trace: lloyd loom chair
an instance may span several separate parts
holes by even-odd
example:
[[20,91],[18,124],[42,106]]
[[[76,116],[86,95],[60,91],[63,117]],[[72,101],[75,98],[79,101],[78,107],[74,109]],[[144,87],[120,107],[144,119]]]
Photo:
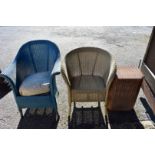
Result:
[[52,108],[55,115],[53,116],[59,116],[57,110],[57,104],[55,96],[57,93],[57,89],[56,85],[55,76],[56,75],[60,73],[60,53],[58,48],[57,45],[49,41],[45,40],[38,40],[34,41],[31,41],[23,45],[19,50],[19,51],[12,64],[9,65],[0,75],[2,77],[9,83],[13,91],[17,106],[22,117],[23,116],[22,109],[23,108],[45,108],[50,107]]
[[65,82],[67,84],[68,90],[68,103],[69,105],[68,118],[70,121],[71,110],[71,106],[72,102],[92,102],[96,101],[100,104],[101,100],[106,102],[107,95],[109,87],[114,77],[116,70],[116,64],[110,53],[109,53],[102,49],[93,47],[81,47],[83,48],[78,48],[73,50],[66,55],[63,64],[61,68],[61,72]]

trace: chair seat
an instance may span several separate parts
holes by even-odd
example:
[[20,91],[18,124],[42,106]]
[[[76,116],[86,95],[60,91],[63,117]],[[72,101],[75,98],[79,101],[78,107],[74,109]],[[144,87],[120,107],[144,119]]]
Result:
[[96,76],[78,76],[80,77],[76,77],[72,79],[72,86],[71,90],[72,96],[72,101],[77,101],[81,102],[84,101],[82,102],[89,101],[103,101],[105,98],[105,91],[106,93],[105,83],[103,79],[103,78]]
[[29,76],[25,78],[21,85],[19,89],[19,92],[21,96],[30,96],[44,94],[49,92],[50,90],[50,73],[48,72],[39,72],[41,73],[36,73]]

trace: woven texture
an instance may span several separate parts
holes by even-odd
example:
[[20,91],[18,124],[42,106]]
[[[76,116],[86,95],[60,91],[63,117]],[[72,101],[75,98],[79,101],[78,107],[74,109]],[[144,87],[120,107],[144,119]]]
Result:
[[89,75],[98,76],[102,78],[106,81],[108,77],[110,69],[111,58],[109,53],[106,52],[98,48],[78,48],[80,49],[76,49],[67,54],[66,59],[66,64],[69,77],[71,79],[78,76],[82,76],[86,75],[91,76]]
[[95,76],[80,76],[72,79],[72,84],[71,91],[72,101],[103,101],[105,98],[105,84],[103,79],[99,77]]
[[27,43],[21,47],[16,58],[17,66],[17,82],[17,89],[19,89],[19,87],[24,79],[28,76],[35,73],[49,71],[51,72],[54,66],[54,62],[55,63],[58,56],[57,48],[55,48],[55,44],[53,43],[51,44],[50,42],[46,41],[33,41],[28,43]]
[[71,106],[71,102],[83,102],[90,101],[88,102],[95,101],[105,101],[109,86],[115,74],[116,69],[116,65],[114,60],[110,54],[104,50],[99,48],[89,47],[82,47],[84,48],[79,48],[72,51],[68,53],[65,57],[64,63],[63,63],[61,71],[62,71],[62,75],[68,88],[68,96],[69,106]]
[[[47,40],[36,40],[25,43],[21,48],[20,48],[15,59],[14,60],[0,75],[0,77],[2,77],[8,82],[11,87],[13,91],[18,108],[21,115],[22,115],[22,108],[44,108],[51,107],[55,113],[56,111],[57,113],[57,104],[55,96],[57,92],[56,82],[55,77],[59,72],[60,74],[60,53],[58,48],[56,44]],[[19,92],[19,88],[25,79],[26,78],[31,75],[34,74],[40,73],[41,72],[48,72],[49,92],[50,93],[36,95],[38,94],[33,94],[33,96],[21,96]]]
[[138,95],[143,78],[143,75],[139,69],[130,67],[119,67],[117,70],[117,72],[113,82],[110,88],[108,98],[108,102],[107,106],[109,110],[120,111],[127,111],[132,109],[134,105]]

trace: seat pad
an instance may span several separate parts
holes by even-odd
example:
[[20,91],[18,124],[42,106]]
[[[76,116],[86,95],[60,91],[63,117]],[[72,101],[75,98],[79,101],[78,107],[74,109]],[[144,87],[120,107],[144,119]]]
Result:
[[105,83],[103,79],[103,78],[96,76],[78,76],[80,77],[76,77],[72,79],[72,86],[71,90],[72,94],[72,100],[79,101],[103,101],[105,98],[105,91],[106,93]]
[[30,75],[24,79],[24,80],[21,85],[19,89],[19,92],[21,96],[29,96],[43,94],[48,93],[50,90],[50,73],[48,72],[40,72],[38,73],[37,73]]

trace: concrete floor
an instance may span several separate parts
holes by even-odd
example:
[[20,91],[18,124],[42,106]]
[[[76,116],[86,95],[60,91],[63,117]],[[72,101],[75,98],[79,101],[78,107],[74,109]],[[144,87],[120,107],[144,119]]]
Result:
[[[111,53],[115,58],[118,66],[122,65],[125,66],[138,66],[139,60],[143,58],[149,39],[151,33],[152,27],[0,27],[0,67],[2,70],[13,60],[19,49],[22,44],[30,40],[43,39],[50,40],[56,43],[59,47],[61,54],[62,60],[64,57],[64,55],[74,48],[85,46],[94,46],[105,49]],[[0,128],[18,128],[20,120],[20,116],[18,111],[16,105],[12,92],[0,100]],[[67,115],[68,108],[67,103],[67,89],[61,76],[58,76],[57,81],[58,87],[60,94],[58,98],[57,97],[60,116],[60,119],[57,128],[68,128]],[[144,118],[139,115],[146,113],[145,108],[143,107],[139,108],[138,104],[141,104],[139,98],[145,98],[142,91],[141,91],[135,107],[138,116]],[[148,119],[139,119],[144,128],[155,128],[153,122]],[[86,106],[91,106],[91,104],[87,103]],[[142,113],[140,109],[143,111]],[[121,128],[120,126],[117,128]]]

